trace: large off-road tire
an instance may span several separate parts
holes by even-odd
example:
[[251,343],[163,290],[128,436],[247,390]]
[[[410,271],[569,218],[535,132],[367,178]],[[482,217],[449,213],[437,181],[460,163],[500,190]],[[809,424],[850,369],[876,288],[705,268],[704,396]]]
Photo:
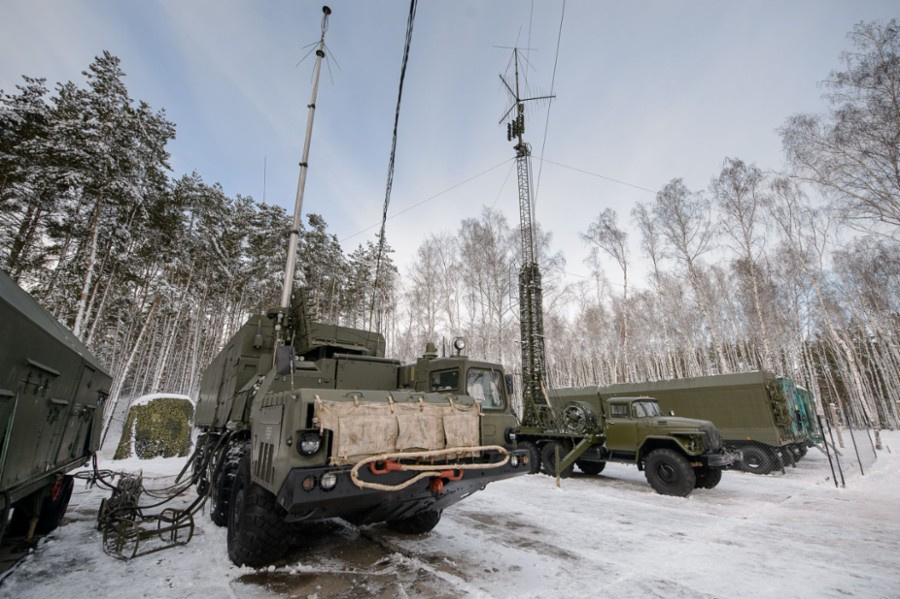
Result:
[[561,472],[557,472],[557,453],[560,460],[569,452],[559,441],[550,441],[545,443],[541,450],[541,460],[543,471],[552,476],[557,476],[564,478],[570,476],[574,469],[574,463]]
[[47,534],[58,528],[66,512],[74,487],[74,477],[70,475],[64,475],[59,482],[54,484],[54,488],[50,496],[45,499],[41,511],[34,533],[42,535]]
[[[46,487],[20,501],[16,506],[5,534],[9,536],[25,536],[28,532],[38,502],[41,501],[40,511],[34,531],[35,535],[45,535],[58,528],[66,512],[74,487],[74,478],[70,475],[62,475],[54,479],[53,483],[49,489]],[[41,500],[39,496],[43,493],[49,493]]]
[[606,461],[596,461],[576,460],[575,465],[577,465],[581,472],[588,475],[596,475],[603,471],[606,465]]
[[696,479],[695,488],[711,489],[716,487],[722,479],[722,469],[705,467],[701,467],[694,470]]
[[529,455],[529,474],[536,474],[540,472],[541,468],[541,456],[536,444],[530,441],[522,441],[517,443],[517,449],[524,449],[528,451]]
[[660,494],[678,496],[683,497],[689,495],[695,486],[696,482],[694,471],[685,457],[676,451],[665,448],[660,448],[652,451],[647,457],[644,464],[646,478],[651,486]]
[[229,503],[231,498],[233,483],[239,467],[242,456],[249,451],[244,444],[239,444],[228,447],[220,458],[222,462],[217,465],[213,477],[210,499],[210,518],[217,526],[227,526],[229,515]]
[[244,565],[255,568],[267,565],[282,556],[288,547],[290,536],[285,533],[286,527],[282,516],[283,512],[277,503],[274,495],[251,481],[251,476],[249,451],[241,459],[232,487],[232,493],[229,503],[227,542],[229,558],[238,566]]
[[442,514],[442,510],[427,510],[410,517],[396,520],[387,521],[386,524],[391,530],[405,534],[421,534],[429,532],[439,523]]
[[771,472],[775,465],[776,459],[772,453],[760,447],[751,445],[742,448],[743,458],[740,468],[744,471],[759,474],[767,474]]

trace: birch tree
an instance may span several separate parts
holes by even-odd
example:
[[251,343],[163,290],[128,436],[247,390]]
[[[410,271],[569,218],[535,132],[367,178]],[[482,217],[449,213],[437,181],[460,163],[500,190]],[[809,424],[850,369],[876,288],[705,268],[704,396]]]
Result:
[[816,185],[833,199],[845,218],[871,232],[884,224],[884,231],[895,239],[900,238],[900,26],[894,18],[887,22],[858,23],[848,35],[853,49],[842,54],[843,70],[832,72],[825,81],[828,112],[823,115],[797,115],[790,117],[781,132],[787,156],[797,176]]
[[768,369],[773,368],[773,362],[767,325],[764,317],[761,297],[762,277],[759,266],[764,249],[764,236],[760,235],[764,198],[763,175],[759,168],[754,165],[747,165],[739,159],[726,158],[721,173],[710,183],[710,190],[721,212],[720,225],[733,243],[732,247],[745,269],[750,283],[752,306],[762,345],[762,367]]
[[[621,352],[616,351],[617,356],[621,353],[623,364],[621,375],[621,381],[629,381],[632,377],[631,367],[629,363],[628,294],[628,265],[629,261],[627,239],[627,233],[618,226],[616,214],[612,209],[607,208],[597,216],[595,220],[589,225],[587,232],[581,234],[582,240],[590,244],[593,252],[600,251],[611,257],[616,263],[622,272],[623,286],[621,308],[622,315],[621,340]],[[617,376],[613,382],[618,382],[618,364],[615,369]]]
[[[632,210],[632,217],[641,233],[641,248],[651,264],[651,281],[654,289],[653,300],[654,312],[659,313],[659,306],[657,302],[661,297],[662,285],[662,276],[661,263],[665,256],[665,252],[661,239],[659,228],[653,218],[651,210],[644,204],[638,202]],[[676,378],[682,375],[675,359],[667,322],[664,318],[660,326],[663,337],[663,346],[665,353],[665,367],[663,378]]]
[[703,315],[711,340],[719,372],[727,372],[728,369],[718,328],[719,324],[718,320],[714,315],[714,305],[704,278],[700,257],[711,249],[713,233],[711,223],[709,202],[701,194],[690,192],[681,179],[674,179],[659,192],[653,205],[653,215],[656,223],[664,238],[671,247],[674,257],[684,266],[699,309]]

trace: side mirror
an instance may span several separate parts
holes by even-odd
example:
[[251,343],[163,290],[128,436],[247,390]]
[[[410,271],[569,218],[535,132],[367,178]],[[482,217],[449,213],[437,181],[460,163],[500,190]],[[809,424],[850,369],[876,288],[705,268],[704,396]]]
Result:
[[292,345],[282,345],[277,348],[275,358],[276,374],[279,376],[285,376],[291,374],[294,369],[294,351]]
[[513,380],[513,374],[504,374],[507,396],[512,397],[515,390]]

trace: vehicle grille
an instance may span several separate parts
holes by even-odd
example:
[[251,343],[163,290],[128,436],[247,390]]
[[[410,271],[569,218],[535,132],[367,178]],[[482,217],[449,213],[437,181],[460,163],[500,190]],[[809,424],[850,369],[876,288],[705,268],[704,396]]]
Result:
[[256,463],[256,469],[255,473],[257,477],[269,483],[274,482],[274,469],[273,465],[274,451],[274,444],[261,442],[258,447],[258,455]]
[[719,431],[715,428],[711,428],[709,429],[703,429],[703,436],[704,450],[708,452],[711,451],[717,451],[721,446],[721,440]]

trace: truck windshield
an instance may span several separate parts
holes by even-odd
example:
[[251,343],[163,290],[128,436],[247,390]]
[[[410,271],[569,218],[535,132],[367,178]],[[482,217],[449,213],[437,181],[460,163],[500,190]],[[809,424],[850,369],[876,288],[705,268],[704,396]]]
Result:
[[501,389],[501,375],[499,371],[476,368],[469,368],[467,375],[467,382],[466,386],[467,394],[471,396],[485,408],[492,409],[504,407],[504,400]]
[[633,403],[634,417],[639,418],[659,416],[660,412],[658,402],[654,401],[637,401]]
[[459,370],[456,369],[440,371],[431,373],[430,388],[431,391],[454,391],[458,389],[459,385]]

